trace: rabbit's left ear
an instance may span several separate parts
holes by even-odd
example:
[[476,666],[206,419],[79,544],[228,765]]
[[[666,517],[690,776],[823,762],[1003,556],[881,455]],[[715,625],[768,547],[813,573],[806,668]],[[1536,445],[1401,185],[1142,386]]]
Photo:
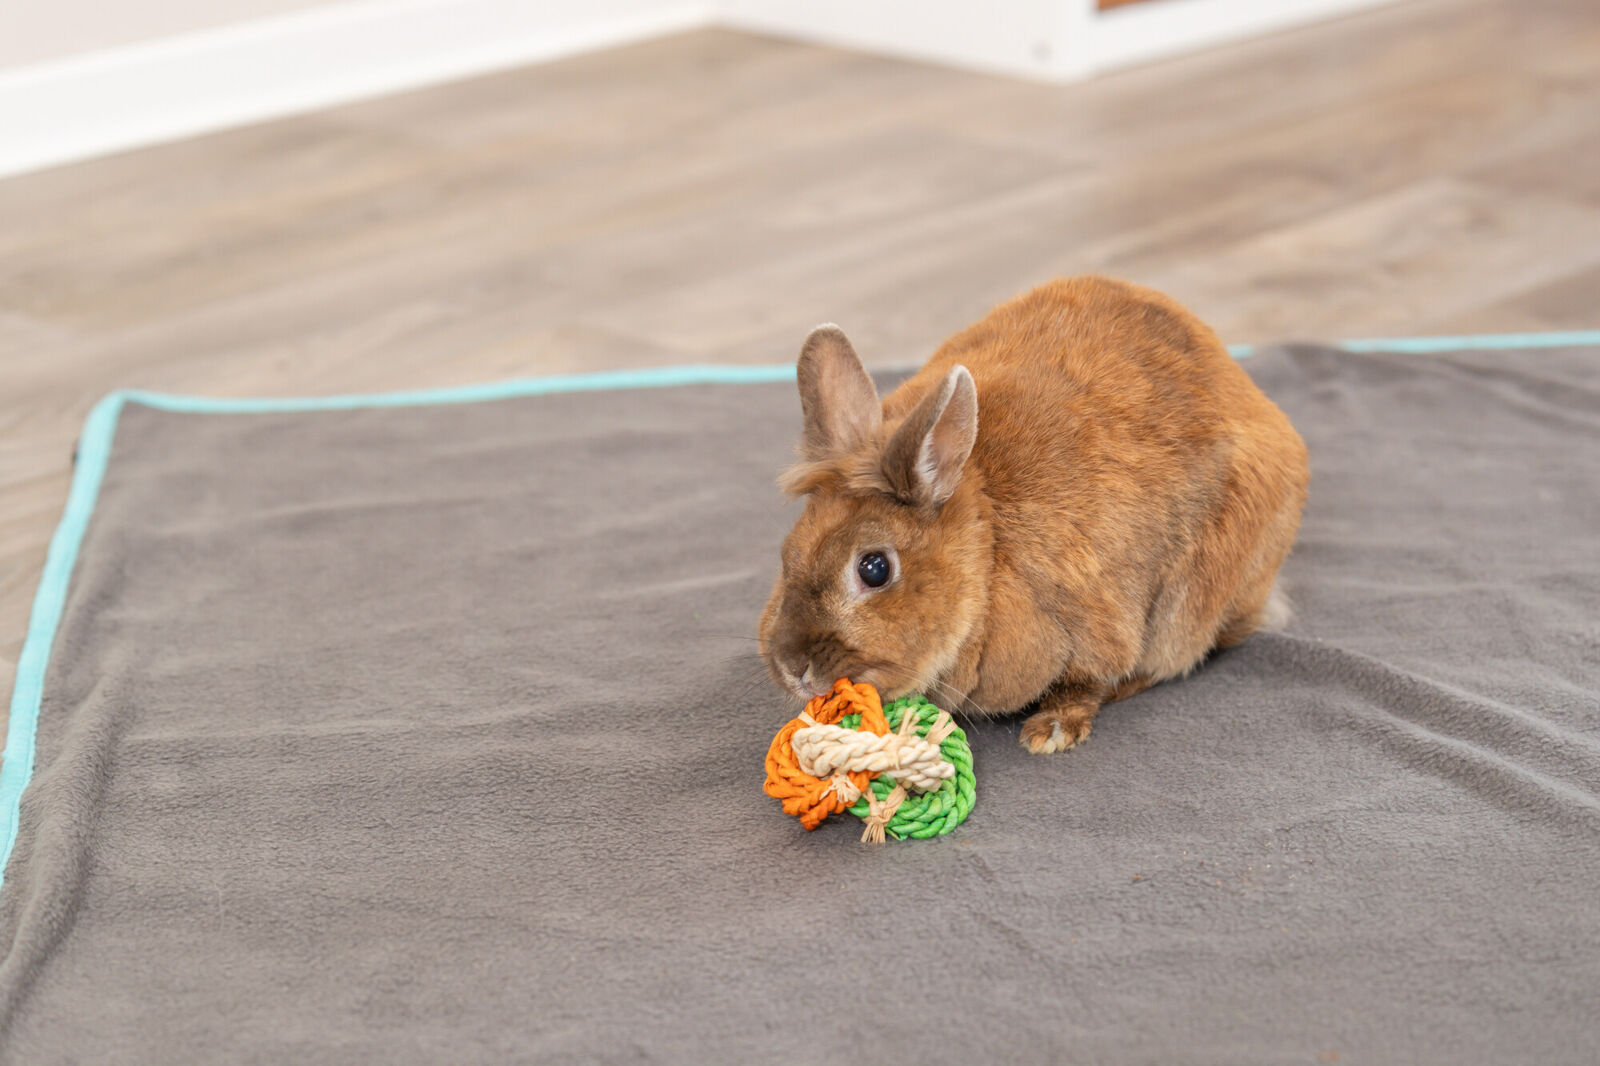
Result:
[[975,383],[968,369],[958,365],[951,370],[938,389],[929,393],[896,430],[884,451],[882,470],[900,498],[907,503],[925,506],[941,506],[954,492],[976,439],[978,411]]
[[806,458],[819,459],[833,452],[846,451],[872,440],[881,426],[881,405],[873,382],[847,337],[837,325],[825,324],[814,329],[806,338],[797,365],[797,377],[804,419],[801,451]]

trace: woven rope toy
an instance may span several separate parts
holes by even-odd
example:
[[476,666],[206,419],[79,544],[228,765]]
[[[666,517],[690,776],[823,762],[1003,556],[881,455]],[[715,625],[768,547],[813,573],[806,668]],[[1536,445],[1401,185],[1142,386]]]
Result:
[[774,738],[767,755],[765,793],[781,800],[785,813],[799,817],[806,830],[815,829],[831,814],[846,810],[865,821],[863,841],[882,842],[889,836],[923,838],[949,833],[967,817],[976,796],[970,749],[964,733],[945,711],[919,697],[905,697],[884,706],[872,684],[839,679],[829,694],[812,699],[800,716],[787,723]]

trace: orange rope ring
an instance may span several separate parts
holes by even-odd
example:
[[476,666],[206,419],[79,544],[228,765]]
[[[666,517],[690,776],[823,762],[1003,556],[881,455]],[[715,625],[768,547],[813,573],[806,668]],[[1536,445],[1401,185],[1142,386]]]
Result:
[[781,800],[785,814],[799,817],[806,830],[814,830],[831,814],[846,810],[868,786],[875,773],[858,771],[846,775],[856,794],[837,788],[834,779],[819,779],[800,769],[793,745],[793,736],[800,729],[814,724],[832,725],[848,714],[861,714],[861,730],[880,735],[888,735],[889,729],[878,692],[871,684],[854,685],[846,678],[836,680],[832,692],[809,701],[802,715],[791,720],[775,736],[766,757],[765,793]]

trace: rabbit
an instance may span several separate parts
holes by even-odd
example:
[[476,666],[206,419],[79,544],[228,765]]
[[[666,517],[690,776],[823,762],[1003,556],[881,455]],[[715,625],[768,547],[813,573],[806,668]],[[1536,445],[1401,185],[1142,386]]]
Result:
[[806,338],[796,367],[803,422],[799,462],[780,477],[781,488],[807,502],[781,548],[781,571],[758,624],[759,653],[775,682],[804,700],[827,692],[839,676],[872,683],[886,700],[917,692],[966,715],[1002,715],[1030,708],[1019,738],[1030,753],[1062,752],[1084,742],[1100,706],[1190,672],[1212,652],[1287,621],[1287,603],[1274,582],[1296,536],[1310,478],[1306,447],[1286,416],[1258,389],[1209,328],[1173,300],[1151,289],[1099,276],[1057,279],[1001,305],[942,345],[923,368],[882,400],[846,335],[835,325],[821,325]]

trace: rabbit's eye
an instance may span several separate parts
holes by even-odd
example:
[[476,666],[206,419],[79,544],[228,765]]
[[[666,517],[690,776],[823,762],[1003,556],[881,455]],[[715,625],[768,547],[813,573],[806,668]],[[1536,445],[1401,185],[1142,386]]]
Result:
[[864,584],[872,588],[879,588],[886,584],[890,577],[890,562],[883,553],[874,551],[863,554],[857,564],[858,575]]

